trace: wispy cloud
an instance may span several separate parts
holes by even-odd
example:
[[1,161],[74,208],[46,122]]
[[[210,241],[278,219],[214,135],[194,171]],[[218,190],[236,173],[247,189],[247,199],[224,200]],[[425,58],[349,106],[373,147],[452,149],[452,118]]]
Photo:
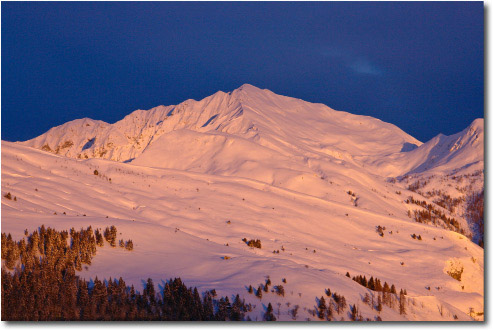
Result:
[[354,72],[362,74],[373,75],[380,75],[383,73],[382,72],[379,68],[369,61],[365,59],[360,59],[353,61],[349,66]]
[[322,47],[321,54],[326,57],[339,60],[349,69],[355,73],[365,75],[382,75],[384,71],[367,58],[360,55],[356,55],[345,49],[340,48],[336,47]]

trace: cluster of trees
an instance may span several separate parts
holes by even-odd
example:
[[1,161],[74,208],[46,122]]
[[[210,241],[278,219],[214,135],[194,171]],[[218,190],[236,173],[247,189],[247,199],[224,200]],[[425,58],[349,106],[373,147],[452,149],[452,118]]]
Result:
[[411,195],[406,201],[407,204],[412,203],[420,206],[426,209],[424,210],[414,210],[414,218],[416,222],[423,223],[427,223],[431,222],[436,225],[441,224],[443,223],[442,227],[448,229],[458,232],[462,234],[465,234],[464,230],[460,226],[459,222],[455,218],[447,217],[444,212],[436,208],[431,204],[426,203],[426,201],[421,201],[414,199]]
[[276,285],[278,286],[274,286],[274,291],[279,295],[284,297],[285,293],[284,287],[281,285]]
[[413,239],[422,240],[422,239],[421,235],[416,235],[414,232],[411,236]]
[[355,303],[353,306],[350,306],[350,320],[353,321],[363,321],[363,318],[361,314],[359,309]]
[[382,237],[384,237],[384,230],[386,230],[386,227],[385,226],[383,227],[379,225],[376,228],[376,232]]
[[17,242],[12,239],[11,234],[2,233],[2,257],[5,261],[6,268],[2,267],[1,274],[2,285],[1,294],[2,320],[15,321],[42,320],[46,321],[59,320],[243,320],[246,313],[253,308],[237,295],[231,304],[228,297],[217,300],[215,290],[207,291],[202,298],[196,288],[189,288],[178,278],[168,280],[161,292],[157,293],[152,280],[148,279],[142,293],[137,292],[133,286],[128,287],[123,280],[100,280],[96,277],[93,281],[87,281],[76,275],[76,270],[80,269],[81,264],[89,264],[102,238],[93,234],[92,228],[70,231],[70,244],[68,244],[69,232],[43,227],[29,235],[25,232],[27,238]]
[[163,290],[157,294],[152,279],[148,279],[142,294],[137,292],[133,286],[127,287],[123,279],[102,281],[96,277],[92,283],[82,279],[75,275],[73,267],[60,274],[48,264],[44,262],[30,271],[18,269],[12,274],[2,268],[2,320],[9,321],[44,321],[67,320],[77,321],[146,320],[176,321],[180,320],[191,321],[243,320],[246,312],[251,310],[251,305],[247,305],[237,294],[232,304],[227,297],[219,300],[214,299],[215,295],[208,291],[201,297],[196,288],[188,288],[179,278],[171,279],[166,283]]
[[[380,279],[376,278],[374,279],[372,275],[368,281],[366,276],[358,275],[352,277],[352,280],[365,287],[373,291],[378,292],[377,302],[375,307],[377,311],[382,311],[382,304],[387,306],[391,308],[396,305],[396,300],[398,300],[400,314],[405,314],[405,295],[407,295],[407,291],[404,289],[400,289],[399,299],[397,299],[397,293],[395,285],[393,283],[390,287],[386,281],[382,286]],[[371,298],[371,306],[370,303],[370,297],[367,293],[362,301],[368,304],[373,308],[374,306],[374,299],[372,294]],[[346,276],[350,277],[348,272]]]
[[317,314],[320,319],[332,320],[334,313],[334,309],[337,314],[342,313],[347,306],[346,300],[344,296],[339,294],[335,292],[331,292],[330,287],[324,291],[328,297],[327,303],[325,299],[322,295],[318,301],[318,305]]
[[242,241],[244,241],[248,246],[257,248],[261,249],[261,243],[260,239],[256,239],[248,240],[245,238],[243,238]]
[[[261,299],[262,297],[262,291],[266,293],[270,292],[269,291],[269,286],[273,284],[272,283],[270,279],[268,277],[265,284],[260,284],[256,290],[255,293],[256,296]],[[272,292],[284,297],[285,293],[285,289],[284,289],[283,285],[275,285],[271,291]],[[250,284],[247,290],[250,293],[254,293],[254,288]],[[287,283],[284,277],[283,279],[283,283]]]
[[[57,267],[63,270],[67,268],[69,264],[73,264],[76,270],[82,270],[82,264],[90,265],[92,257],[96,254],[97,246],[103,246],[104,244],[101,233],[97,228],[95,233],[90,225],[86,230],[82,228],[77,232],[73,227],[70,231],[70,235],[67,231],[58,231],[50,227],[46,228],[43,224],[38,230],[33,231],[30,235],[26,229],[24,233],[26,237],[17,242],[13,240],[11,234],[1,233],[1,256],[5,263],[5,267],[12,270],[19,263],[25,267],[30,268],[41,263],[41,256],[46,263],[57,264]],[[133,242],[130,240],[123,246],[129,250],[133,250]],[[107,227],[105,232],[116,232],[116,227],[112,226],[111,230]]]
[[484,247],[484,190],[479,193],[475,193],[470,196],[467,201],[466,215],[471,222],[476,225],[478,230],[479,238],[478,242],[479,246]]
[[463,197],[454,198],[449,195],[444,193],[440,190],[436,193],[439,198],[434,200],[434,203],[448,210],[452,213],[454,213],[456,208],[463,202],[464,202],[465,198]]
[[4,197],[10,200],[14,199],[12,200],[17,201],[17,199],[15,195],[12,199],[12,196],[10,192],[9,192],[5,194]]
[[455,269],[447,271],[447,274],[458,281],[461,281],[461,277],[464,270],[464,268],[462,267],[459,269]]
[[70,244],[68,243],[69,233],[66,231],[57,231],[49,227],[45,228],[43,224],[38,231],[28,234],[27,229],[25,232],[26,238],[22,238],[19,242],[13,240],[11,234],[1,233],[2,257],[5,261],[5,266],[9,269],[14,269],[18,263],[29,269],[40,264],[42,260],[50,264],[55,264],[59,270],[63,270],[72,265],[76,269],[80,271],[83,263],[89,264],[92,257],[96,252],[96,245],[94,235],[91,227],[76,232],[73,228],[70,232]]
[[[430,181],[426,180],[423,181],[418,180],[407,187],[408,190],[415,192],[421,188],[425,187],[428,183]],[[408,178],[406,175],[401,181]],[[434,176],[430,177],[431,178]]]
[[111,227],[106,227],[105,231],[104,232],[104,238],[109,242],[112,247],[116,247],[117,231],[116,227],[112,225]]

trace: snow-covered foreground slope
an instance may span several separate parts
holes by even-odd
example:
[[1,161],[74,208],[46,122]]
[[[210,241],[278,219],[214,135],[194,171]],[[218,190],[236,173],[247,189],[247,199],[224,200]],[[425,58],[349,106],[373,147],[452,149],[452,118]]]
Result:
[[[344,295],[349,305],[357,304],[363,316],[374,320],[378,314],[384,320],[455,320],[471,320],[470,311],[483,312],[483,250],[464,236],[441,228],[415,222],[405,214],[417,206],[404,203],[409,196],[423,200],[418,194],[404,189],[403,184],[386,182],[372,170],[365,170],[354,156],[391,154],[400,151],[405,143],[421,144],[392,126],[389,135],[402,135],[401,140],[370,149],[372,139],[354,134],[354,141],[340,140],[314,126],[313,132],[303,131],[299,122],[292,123],[293,131],[285,131],[289,125],[273,126],[264,132],[261,121],[252,119],[263,114],[248,110],[243,102],[242,119],[224,119],[219,115],[206,124],[215,114],[212,106],[208,114],[201,114],[201,127],[174,129],[153,138],[157,140],[145,152],[136,152],[135,146],[121,146],[108,152],[124,160],[138,156],[131,164],[103,159],[74,159],[52,154],[14,143],[2,142],[2,196],[9,191],[17,200],[2,199],[2,232],[11,232],[15,240],[21,238],[25,228],[31,231],[43,224],[61,229],[85,227],[102,228],[115,224],[123,239],[133,239],[134,251],[106,247],[99,250],[91,265],[79,274],[85,278],[122,276],[127,283],[142,288],[142,281],[151,276],[156,284],[171,277],[180,276],[188,286],[196,286],[202,291],[215,288],[220,296],[238,294],[256,306],[248,316],[260,320],[269,302],[273,305],[276,316],[279,302],[279,320],[291,320],[288,310],[300,305],[298,320],[317,319],[311,313],[326,288]],[[352,275],[373,276],[408,291],[407,315],[400,315],[398,309],[385,306],[380,314],[361,301],[364,295],[372,292],[345,276],[347,271]],[[246,288],[264,283],[269,275],[273,285],[284,284],[286,295],[281,297],[269,292],[260,299],[247,292]],[[249,248],[242,238],[262,240],[262,249]],[[209,103],[227,104],[227,94],[214,95]],[[452,278],[446,272],[463,267],[461,282]],[[367,123],[390,125],[373,120],[360,124],[349,120],[352,124],[365,126],[360,132],[373,129]],[[96,134],[107,124],[86,121]],[[263,119],[280,122],[285,113]],[[182,163],[165,156],[165,152],[188,162]],[[377,225],[385,227],[383,238],[376,231]],[[218,130],[208,131],[207,125],[221,126]],[[345,129],[342,122],[334,125],[334,129]],[[422,240],[412,239],[411,234],[421,235]],[[336,318],[348,319],[347,311]],[[482,315],[472,314],[475,319],[482,319]],[[323,106],[313,105],[313,111]]]

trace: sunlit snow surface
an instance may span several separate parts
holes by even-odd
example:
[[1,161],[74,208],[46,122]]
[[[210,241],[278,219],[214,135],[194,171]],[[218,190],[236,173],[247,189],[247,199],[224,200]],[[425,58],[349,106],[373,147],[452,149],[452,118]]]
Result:
[[[248,316],[261,321],[266,306],[271,302],[276,316],[279,308],[280,320],[293,320],[287,311],[295,305],[300,305],[298,320],[315,319],[309,312],[327,287],[344,295],[349,305],[357,303],[364,318],[376,319],[377,312],[361,301],[368,290],[348,278],[344,274],[373,276],[408,291],[407,315],[399,315],[398,309],[385,307],[380,315],[383,320],[454,320],[472,320],[468,311],[483,312],[483,250],[464,236],[444,229],[414,222],[406,213],[418,206],[403,203],[410,196],[424,201],[422,196],[407,190],[404,182],[389,183],[388,176],[447,174],[459,169],[466,172],[483,168],[483,120],[477,120],[463,132],[450,137],[440,136],[423,144],[392,125],[369,117],[357,116],[245,85],[230,93],[219,92],[201,101],[188,100],[179,105],[135,112],[113,125],[87,119],[74,121],[55,128],[35,139],[22,143],[2,142],[2,195],[9,191],[18,201],[2,199],[2,232],[9,232],[19,240],[26,228],[31,231],[43,224],[61,229],[116,226],[122,239],[133,239],[133,252],[107,246],[98,251],[91,266],[79,273],[84,278],[123,277],[126,282],[142,288],[142,281],[151,276],[158,285],[171,277],[181,277],[188,286],[196,286],[202,291],[215,288],[219,295],[239,294],[256,307]],[[269,275],[273,284],[285,286],[285,298],[269,292],[260,300],[246,290],[250,284],[255,288],[266,280]],[[461,283],[446,274],[452,264],[464,266]],[[262,240],[262,249],[249,248],[242,238]],[[387,227],[383,238],[375,231],[378,225]],[[411,238],[412,233],[423,236],[422,242]],[[52,152],[37,150],[48,144]],[[348,319],[347,309],[339,318]]]

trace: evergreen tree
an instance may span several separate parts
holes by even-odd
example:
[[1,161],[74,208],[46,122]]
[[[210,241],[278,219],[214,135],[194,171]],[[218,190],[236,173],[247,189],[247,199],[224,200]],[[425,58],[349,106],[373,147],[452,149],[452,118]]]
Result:
[[401,289],[399,297],[399,311],[401,315],[406,314],[405,305],[405,296],[403,290]]
[[358,309],[355,303],[351,308],[351,311],[350,318],[352,321],[356,321],[358,318]]
[[377,305],[376,309],[378,312],[382,311],[382,300],[380,295],[379,293],[377,300]]
[[276,321],[276,318],[273,313],[273,308],[271,304],[272,303],[269,303],[267,309],[266,313],[264,315],[264,320],[267,321]]
[[390,288],[386,281],[385,283],[384,281],[384,285],[382,290],[383,294],[383,303],[389,305],[390,295]]
[[324,319],[326,317],[326,313],[327,307],[324,297],[323,296],[319,299],[318,310],[318,316],[320,319]]
[[244,316],[244,302],[241,301],[239,295],[237,294],[234,299],[231,311],[231,320],[234,321],[239,321],[243,320]]
[[347,306],[346,300],[344,296],[341,296],[340,303],[340,307],[341,311],[345,311],[344,310]]
[[333,311],[332,302],[330,298],[329,299],[328,304],[327,315],[327,319],[330,320],[332,319],[333,315]]
[[259,284],[258,290],[257,288],[256,296],[261,299],[262,297],[262,288]]

